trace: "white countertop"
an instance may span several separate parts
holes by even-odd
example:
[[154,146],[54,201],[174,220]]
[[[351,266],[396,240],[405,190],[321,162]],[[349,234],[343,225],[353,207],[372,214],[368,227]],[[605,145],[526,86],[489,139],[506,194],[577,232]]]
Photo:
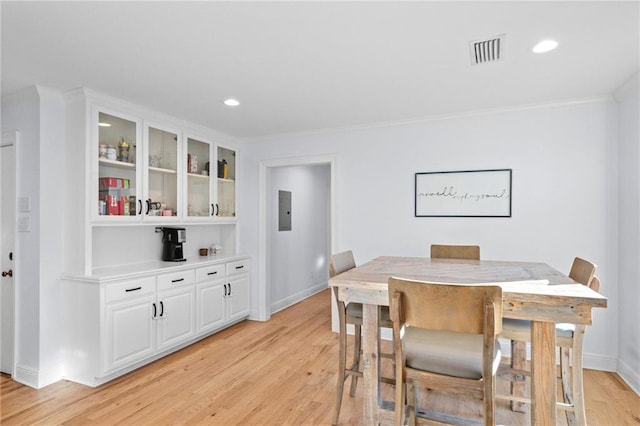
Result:
[[176,272],[185,269],[200,267],[242,259],[249,257],[245,255],[223,255],[189,257],[186,261],[174,262],[158,260],[140,263],[120,265],[94,269],[91,275],[65,275],[63,279],[78,281],[101,283],[118,280],[125,278],[135,278],[141,276],[162,273]]

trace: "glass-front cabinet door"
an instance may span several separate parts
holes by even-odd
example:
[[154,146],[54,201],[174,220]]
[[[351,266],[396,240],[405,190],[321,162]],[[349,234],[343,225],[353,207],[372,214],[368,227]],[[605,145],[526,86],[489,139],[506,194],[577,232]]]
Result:
[[161,129],[155,126],[145,126],[146,154],[145,180],[147,188],[145,204],[145,219],[163,221],[173,217],[177,219],[179,215],[179,181],[178,177],[182,171],[179,162],[180,144],[178,132]]
[[97,110],[97,115],[93,114],[96,120],[94,130],[97,134],[96,142],[98,146],[93,152],[97,154],[97,207],[97,217],[103,220],[133,220],[142,213],[142,204],[139,197],[141,193],[140,170],[140,163],[137,150],[140,137],[140,120],[131,119]]
[[218,146],[217,149],[217,189],[216,193],[217,199],[217,208],[215,213],[217,217],[236,217],[236,154],[233,150]]
[[190,219],[194,218],[207,219],[215,213],[214,208],[210,171],[213,145],[209,142],[199,139],[188,137],[186,139],[186,164],[187,170],[186,175],[187,179],[186,186],[186,218]]

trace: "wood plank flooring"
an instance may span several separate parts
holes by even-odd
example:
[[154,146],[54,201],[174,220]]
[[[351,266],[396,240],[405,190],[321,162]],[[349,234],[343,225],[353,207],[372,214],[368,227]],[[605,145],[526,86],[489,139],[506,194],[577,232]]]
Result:
[[[2,376],[0,383],[0,425],[167,425],[172,424],[250,425],[330,425],[334,401],[338,345],[338,336],[330,331],[330,294],[327,290],[276,314],[267,323],[246,321],[97,388],[91,388],[65,381],[59,382],[36,391]],[[589,425],[640,425],[640,399],[616,374],[585,370],[585,391]],[[452,410],[454,414],[480,414],[481,402],[440,395],[427,395],[424,399],[433,409]],[[341,424],[361,425],[362,398],[360,385],[354,398],[345,393],[340,420]],[[529,425],[529,415],[511,412],[506,401],[499,401],[498,423],[513,425]],[[384,385],[384,391],[391,400],[391,389]],[[564,416],[559,412],[559,424],[565,424]]]

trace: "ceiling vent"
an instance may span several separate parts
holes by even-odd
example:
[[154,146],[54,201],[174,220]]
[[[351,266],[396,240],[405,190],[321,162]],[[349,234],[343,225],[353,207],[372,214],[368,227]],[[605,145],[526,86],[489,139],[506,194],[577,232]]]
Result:
[[507,35],[503,34],[490,39],[473,41],[469,42],[471,61],[471,65],[478,65],[493,62],[502,61],[504,58],[505,40],[506,36]]

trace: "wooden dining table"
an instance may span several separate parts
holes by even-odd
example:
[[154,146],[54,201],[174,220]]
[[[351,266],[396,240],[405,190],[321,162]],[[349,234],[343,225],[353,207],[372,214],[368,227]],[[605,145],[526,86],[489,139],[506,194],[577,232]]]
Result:
[[379,257],[373,260],[329,279],[329,285],[336,288],[340,300],[346,302],[358,302],[363,304],[363,425],[389,424],[393,422],[393,405],[380,400],[379,377],[380,371],[378,337],[380,331],[378,325],[378,305],[389,306],[388,281],[391,276],[431,282],[467,284],[474,283],[496,283],[503,289],[503,317],[531,320],[531,365],[532,375],[530,416],[532,425],[556,425],[556,419],[556,323],[592,324],[592,307],[606,308],[607,298],[584,285],[577,283],[564,274],[543,263],[503,261],[438,259],[407,257]]

